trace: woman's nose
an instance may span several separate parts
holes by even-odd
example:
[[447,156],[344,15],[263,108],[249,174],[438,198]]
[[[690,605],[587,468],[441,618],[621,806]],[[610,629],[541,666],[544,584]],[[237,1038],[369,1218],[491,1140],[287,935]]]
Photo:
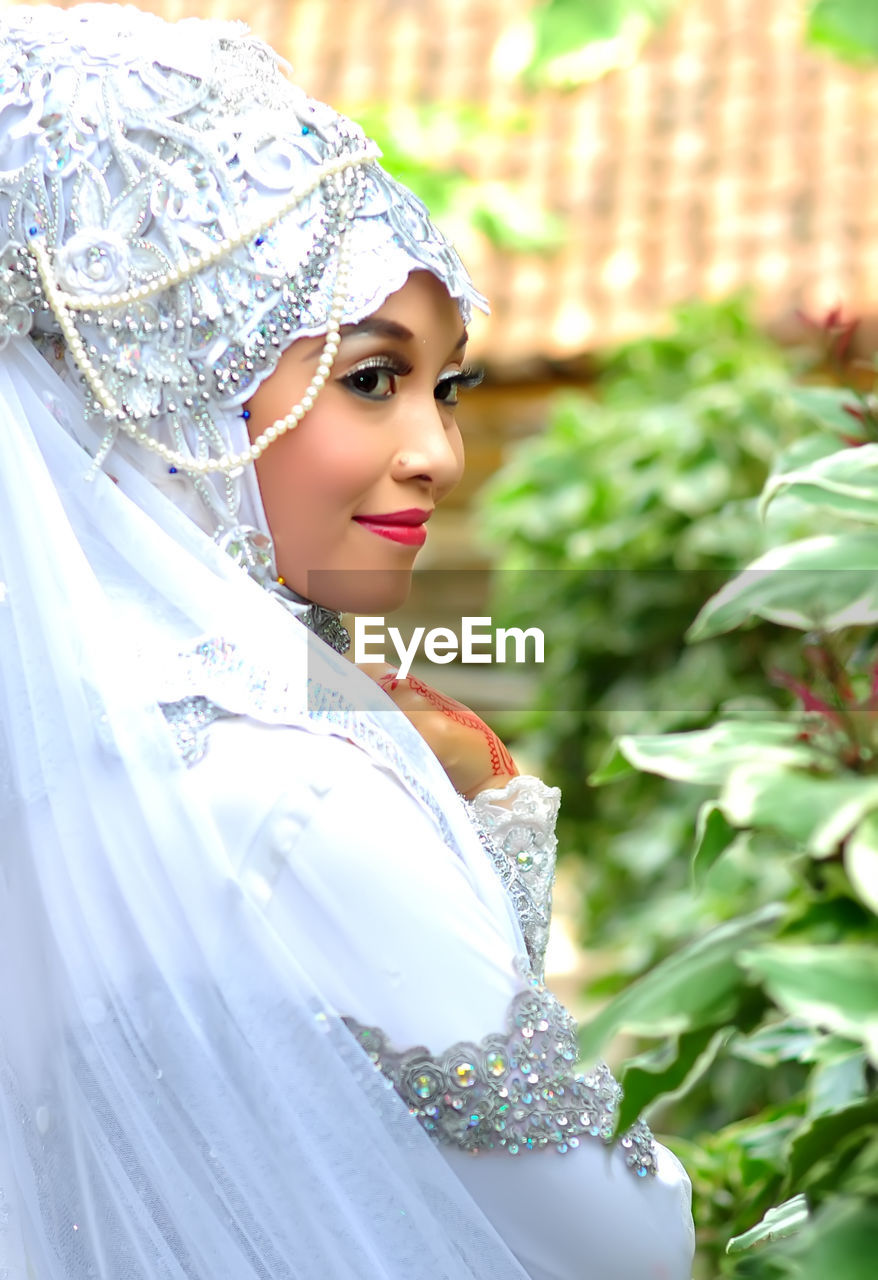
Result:
[[419,479],[431,485],[437,501],[458,483],[463,470],[463,450],[457,426],[447,413],[443,413],[438,402],[431,395],[429,405],[422,405],[406,414],[405,430],[401,431],[399,446],[394,458],[392,470],[396,479]]

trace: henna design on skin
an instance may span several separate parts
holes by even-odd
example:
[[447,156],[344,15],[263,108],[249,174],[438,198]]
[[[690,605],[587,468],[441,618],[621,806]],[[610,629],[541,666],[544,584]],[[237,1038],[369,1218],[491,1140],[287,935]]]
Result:
[[505,745],[494,731],[469,708],[452,698],[434,689],[413,676],[408,676],[401,682],[395,673],[388,672],[377,680],[387,693],[395,689],[402,683],[455,723],[480,733],[486,741],[491,761],[491,776],[517,776],[518,770],[512,757]]

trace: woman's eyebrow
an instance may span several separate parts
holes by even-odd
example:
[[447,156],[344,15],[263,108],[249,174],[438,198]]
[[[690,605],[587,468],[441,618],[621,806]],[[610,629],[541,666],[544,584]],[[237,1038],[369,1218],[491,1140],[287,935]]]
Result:
[[[402,324],[382,317],[370,316],[358,322],[342,325],[340,331],[340,336],[344,338],[356,336],[372,336],[381,337],[401,342],[412,342],[415,337],[414,333]],[[455,351],[462,349],[468,342],[468,332],[464,328],[454,348]],[[303,354],[302,358],[306,360],[312,358],[312,352],[309,347]],[[321,339],[314,339],[315,343],[319,343]]]
[[414,334],[406,327],[396,322],[378,317],[373,316],[356,323],[343,325],[340,331],[342,337],[367,335],[383,337],[401,341],[410,341],[414,339]]
[[[342,325],[340,332],[342,337],[355,336],[378,336],[405,342],[413,340],[415,335],[406,327],[396,322],[379,317],[372,316],[356,323]],[[464,329],[454,349],[458,350],[466,345],[468,341],[468,332]]]

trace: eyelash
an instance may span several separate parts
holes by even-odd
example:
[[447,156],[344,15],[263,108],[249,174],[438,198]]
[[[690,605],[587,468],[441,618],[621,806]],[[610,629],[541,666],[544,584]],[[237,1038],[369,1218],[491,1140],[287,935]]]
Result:
[[[355,381],[359,376],[370,371],[389,374],[396,378],[403,378],[412,372],[412,366],[406,361],[394,357],[384,356],[376,356],[363,361],[338,380],[355,394],[370,400],[382,400],[388,398],[387,394],[375,394],[374,390],[368,391],[356,386]],[[454,408],[458,402],[458,392],[462,389],[468,389],[478,386],[483,380],[484,372],[467,366],[459,371],[439,379],[434,392],[435,397],[439,403]],[[438,393],[445,388],[454,392],[454,399],[444,399]],[[395,386],[390,393],[395,392]]]
[[458,393],[462,390],[470,390],[481,384],[484,379],[484,371],[470,366],[465,366],[459,371],[439,380],[434,393],[435,399],[440,399],[436,393],[440,388],[447,387],[454,389],[454,400],[439,402],[450,405],[456,405],[458,401]]
[[362,374],[372,372],[389,374],[396,378],[404,377],[412,372],[412,366],[408,362],[398,358],[383,355],[372,357],[362,361],[348,373],[338,380],[355,394],[370,400],[382,400],[388,397],[383,394],[375,396],[374,391],[366,391],[356,385],[355,380]]

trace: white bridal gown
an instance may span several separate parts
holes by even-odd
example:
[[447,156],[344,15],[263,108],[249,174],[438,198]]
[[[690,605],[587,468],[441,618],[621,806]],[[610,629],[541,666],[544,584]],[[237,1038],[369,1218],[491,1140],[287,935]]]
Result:
[[301,627],[120,456],[108,476],[84,483],[82,453],[58,421],[81,410],[42,358],[25,345],[2,353],[0,395],[7,402],[0,442],[0,578],[0,944],[0,1134],[0,1277],[7,1280],[418,1280],[608,1280],[689,1280],[692,1246],[688,1180],[677,1162],[638,1127],[609,1148],[615,1085],[605,1068],[578,1069],[570,1019],[539,982],[549,902],[555,794],[534,780],[513,781],[505,795],[483,795],[469,812],[422,740],[375,685]]
[[[190,765],[187,778],[218,820],[240,885],[284,945],[289,947],[426,1126],[439,1136],[446,1160],[533,1280],[690,1280],[693,1246],[689,1180],[677,1159],[640,1129],[622,1145],[609,1146],[589,1130],[605,1125],[614,1084],[608,1074],[589,1074],[577,1095],[566,1015],[539,984],[550,904],[557,791],[532,778],[515,779],[504,792],[483,793],[470,812],[471,837],[463,857],[451,852],[439,829],[436,806],[420,802],[393,774],[348,740],[238,717],[195,726],[184,710],[170,718]],[[438,802],[446,813],[464,806],[449,786]],[[568,1082],[564,1103],[556,1098],[559,1065]],[[529,1081],[521,1051],[538,1051]],[[498,1145],[485,1150],[484,1128],[493,1128]],[[556,1077],[546,1090],[550,1059]]]

